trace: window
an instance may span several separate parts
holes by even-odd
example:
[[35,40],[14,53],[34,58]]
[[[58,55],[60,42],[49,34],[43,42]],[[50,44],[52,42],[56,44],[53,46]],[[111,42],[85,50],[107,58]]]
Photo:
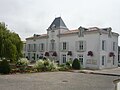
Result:
[[66,50],[67,45],[66,42],[63,42],[63,50]]
[[104,40],[102,40],[102,50],[105,50],[106,45],[106,41]]
[[63,51],[68,51],[69,47],[69,43],[67,42],[61,42],[60,45],[60,50]]
[[44,43],[40,43],[42,44],[39,44],[39,49],[40,51],[44,51]]
[[83,65],[83,55],[81,54],[82,55],[78,55],[78,59],[80,60],[80,64]]
[[36,44],[33,44],[33,51],[36,51]]
[[84,37],[84,28],[80,27],[79,30],[78,36],[80,37]]
[[28,44],[27,46],[27,50],[30,51],[30,46],[32,45]]
[[84,41],[77,41],[76,43],[76,47],[77,51],[85,51],[86,46],[86,42]]
[[79,44],[79,50],[83,50],[84,45],[83,47],[83,41],[80,41]]
[[105,56],[102,56],[102,65],[105,65]]
[[30,53],[28,53],[28,60],[30,60]]
[[62,58],[63,63],[66,63],[66,55],[64,54],[63,53]]
[[116,51],[116,42],[113,42],[113,51]]
[[55,48],[54,43],[54,42],[51,42],[51,49],[54,50],[54,46]]
[[55,49],[55,40],[51,40],[50,47],[50,51],[54,51]]
[[33,57],[32,57],[34,61],[36,58],[36,53],[33,53]]

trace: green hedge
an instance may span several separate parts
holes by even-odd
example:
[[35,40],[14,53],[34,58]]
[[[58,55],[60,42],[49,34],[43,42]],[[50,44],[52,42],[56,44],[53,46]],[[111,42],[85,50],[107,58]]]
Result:
[[9,74],[11,70],[9,63],[7,60],[2,60],[0,63],[0,73],[3,74]]

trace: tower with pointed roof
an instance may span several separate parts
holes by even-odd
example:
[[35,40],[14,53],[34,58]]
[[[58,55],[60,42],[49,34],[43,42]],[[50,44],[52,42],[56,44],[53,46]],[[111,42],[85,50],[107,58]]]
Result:
[[56,17],[58,18],[55,18],[53,22],[51,24],[48,29],[48,31],[53,30],[61,29],[68,30],[68,29],[61,17]]

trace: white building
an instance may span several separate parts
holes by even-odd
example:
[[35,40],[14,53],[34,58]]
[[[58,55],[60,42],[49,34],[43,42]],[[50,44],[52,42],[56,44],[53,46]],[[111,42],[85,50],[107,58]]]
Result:
[[[74,30],[69,30],[66,26],[61,17],[58,17],[54,19],[54,20],[47,30],[47,34],[37,35],[35,33],[33,37],[26,38],[26,50],[25,54],[28,59],[31,60],[37,60],[43,56],[44,58],[46,54],[48,54],[50,55],[46,57],[53,58],[58,62],[61,64],[66,62],[67,60],[72,59],[78,58],[80,61],[82,65],[82,67],[87,68],[97,69],[110,68],[117,67],[118,65],[118,38],[119,34],[114,32],[113,33],[111,28],[96,28],[98,27],[85,28],[80,26],[78,29]],[[54,52],[54,57],[53,55]]]

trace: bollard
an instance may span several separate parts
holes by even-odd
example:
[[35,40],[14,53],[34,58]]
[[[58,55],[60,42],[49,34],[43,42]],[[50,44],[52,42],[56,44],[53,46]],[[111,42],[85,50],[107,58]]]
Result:
[[117,79],[113,81],[114,85],[115,85],[115,89],[113,90],[120,90],[120,79]]

